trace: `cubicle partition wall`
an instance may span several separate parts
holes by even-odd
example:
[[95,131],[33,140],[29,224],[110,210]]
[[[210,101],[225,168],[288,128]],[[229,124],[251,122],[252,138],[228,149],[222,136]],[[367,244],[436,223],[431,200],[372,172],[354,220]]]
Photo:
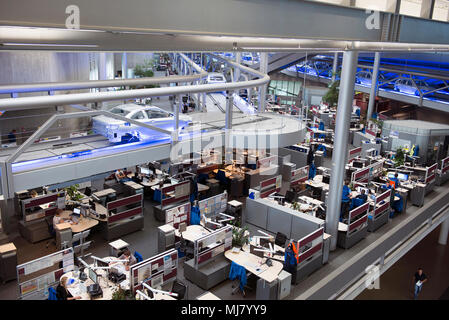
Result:
[[437,185],[441,185],[445,183],[449,178],[449,157],[448,157],[440,161],[440,169],[437,176],[437,182],[436,180]]
[[269,196],[270,194],[281,191],[280,190],[282,185],[282,177],[283,176],[279,175],[277,176],[260,182],[259,188],[260,194],[260,198],[264,198]]
[[309,170],[309,166],[305,166],[305,167],[300,168],[293,171],[290,180],[290,187],[292,187],[296,186],[301,183],[304,183],[307,179],[308,181]]
[[361,156],[362,150],[362,149],[363,148],[360,147],[356,148],[349,150],[348,154],[348,158],[347,162],[349,163],[353,161],[356,158],[360,156]]
[[130,267],[130,283],[131,291],[135,294],[137,290],[143,290],[143,282],[154,288],[161,286],[174,281],[177,279],[178,263],[178,253],[176,249],[171,249],[145,260]]
[[368,216],[368,231],[373,232],[381,226],[389,222],[389,216],[391,209],[390,210],[391,188],[385,192],[377,196],[374,202],[374,206]]
[[135,231],[143,229],[144,225],[143,208],[142,206],[143,202],[143,194],[137,194],[131,196],[108,202],[106,207],[108,214],[106,232],[105,234],[107,241]]
[[356,183],[366,183],[369,181],[370,175],[370,169],[369,167],[365,167],[361,169],[352,173],[351,178],[351,182],[355,184]]
[[173,184],[162,188],[161,191],[161,198],[162,196],[161,205],[155,206],[153,212],[156,219],[161,222],[165,222],[165,211],[172,208],[178,204],[184,203],[190,200],[190,181],[186,180],[188,181],[183,181],[177,184]]
[[[190,195],[190,181],[184,181],[177,184],[172,185],[168,186],[162,188],[161,192],[163,196],[162,199],[161,203],[161,207],[163,208],[170,205],[188,200]],[[168,194],[172,194],[168,196],[167,197]],[[164,195],[166,196],[164,199]]]
[[55,287],[63,274],[74,270],[74,255],[73,248],[68,248],[34,260],[21,264],[16,267],[18,288],[18,298],[26,300],[42,300],[47,299],[48,291],[48,287]]
[[228,250],[232,248],[232,226],[226,226],[221,228],[214,231],[213,232],[198,239],[194,243],[194,256],[195,266],[194,264],[196,270],[209,262],[214,258]]
[[222,213],[226,211],[227,205],[227,200],[228,200],[226,191],[222,193],[217,195],[200,201],[198,203],[201,215],[203,215],[208,218],[212,218],[220,213]]
[[427,171],[426,172],[425,178],[426,188],[425,192],[426,194],[433,190],[435,183],[438,165],[438,163],[436,163],[431,166],[426,168]]
[[47,194],[33,198],[30,198],[21,200],[21,205],[22,219],[19,223],[19,232],[24,238],[33,243],[50,238],[51,236],[48,230],[48,222],[44,221],[48,217],[52,217],[58,209],[65,209],[65,191],[55,193]]
[[309,234],[324,226],[324,220],[320,219],[308,214],[280,205],[277,203],[264,199],[253,199],[247,198],[245,210],[246,210],[246,222],[261,228],[275,234],[278,232],[285,234],[289,239],[300,239]]
[[198,239],[194,243],[194,258],[189,260],[184,263],[184,275],[186,279],[194,283],[204,290],[208,290],[218,284],[226,280],[229,274],[231,262],[224,257],[224,252],[232,248],[232,226],[228,225],[214,231],[209,234]]
[[324,228],[322,227],[317,230],[305,236],[297,241],[297,247],[299,255],[299,261],[297,265],[296,272],[296,283],[308,276],[311,273],[317,269],[320,268],[323,263],[323,254]]
[[172,226],[176,229],[178,229],[180,223],[184,222],[188,225],[190,224],[190,220],[191,206],[190,202],[183,204],[170,209],[165,210],[165,224],[168,224]]
[[273,156],[266,157],[257,161],[257,168],[268,168],[270,167],[278,164],[278,157],[277,155],[273,155]]
[[366,237],[367,233],[367,224],[369,207],[369,203],[366,203],[350,211],[349,214],[347,226],[347,229],[338,232],[338,237],[337,241],[338,245],[346,249],[350,248],[356,243]]

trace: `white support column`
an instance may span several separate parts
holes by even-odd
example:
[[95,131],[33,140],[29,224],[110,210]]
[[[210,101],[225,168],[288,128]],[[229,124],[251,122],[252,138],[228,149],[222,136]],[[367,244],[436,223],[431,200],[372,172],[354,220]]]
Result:
[[326,215],[326,232],[332,236],[331,241],[330,250],[335,250],[337,243],[338,229],[341,207],[342,190],[344,181],[345,173],[346,155],[348,151],[348,136],[354,93],[355,77],[358,59],[358,51],[348,51],[343,53],[343,58],[342,71],[340,83],[340,88],[336,118],[336,123],[334,145],[334,151],[332,157],[332,174],[330,179],[328,201]]
[[[234,68],[234,82],[235,82],[239,81],[240,75],[240,69],[238,68]],[[235,59],[236,63],[240,64],[241,62],[241,52],[236,52],[235,55]]]
[[446,245],[447,243],[449,231],[449,218],[447,218],[442,222],[441,226],[438,243],[442,245]]
[[233,91],[227,91],[226,102],[226,115],[225,128],[230,130],[231,128],[232,130],[232,124],[233,106]]
[[335,52],[334,55],[333,65],[332,72],[332,77],[331,81],[334,82],[336,79],[336,75],[338,63],[338,57],[339,53],[337,52]]
[[432,15],[435,3],[435,0],[421,0],[420,17],[423,18],[428,19],[432,19]]
[[370,93],[368,106],[367,115],[366,119],[367,121],[371,119],[377,94],[378,90],[378,77],[379,73],[380,57],[380,52],[375,52],[375,56],[372,75]]
[[[262,85],[259,89],[259,108],[258,112],[265,112],[266,96],[267,85]],[[268,53],[266,52],[261,52],[260,55],[260,72],[267,74],[268,70]]]
[[128,53],[124,52],[122,54],[122,79],[126,79],[127,77],[127,54]]
[[203,99],[201,110],[203,112],[207,112],[206,101],[206,93],[202,93],[202,101]]
[[177,95],[176,98],[178,99],[178,103],[177,105],[175,100],[173,103],[174,111],[173,109],[174,117],[174,126],[172,136],[172,143],[174,143],[178,142],[179,138],[178,134],[179,124],[179,114],[180,110],[182,107],[182,97],[181,95]]

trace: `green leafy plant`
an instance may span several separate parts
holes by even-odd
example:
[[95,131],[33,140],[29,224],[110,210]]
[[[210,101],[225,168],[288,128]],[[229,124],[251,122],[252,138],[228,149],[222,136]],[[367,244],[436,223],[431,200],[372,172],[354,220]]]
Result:
[[394,159],[394,166],[397,167],[398,167],[404,164],[405,154],[405,153],[402,147],[401,147],[397,149],[396,152]]
[[142,64],[136,64],[135,68],[133,69],[134,73],[135,76],[138,77],[142,78],[145,77],[153,77],[154,75],[154,71],[153,71],[155,63],[153,59],[149,60],[144,60],[144,63]]
[[295,210],[299,211],[300,209],[300,204],[298,202],[294,201],[293,203],[292,201],[291,207],[294,211]]
[[83,198],[82,194],[78,191],[79,186],[80,185],[76,184],[69,187],[65,188],[65,190],[71,201],[79,201]]
[[229,222],[231,223],[229,224],[233,226],[232,233],[232,246],[237,247],[241,247],[248,243],[249,241],[249,236],[248,229],[246,226],[242,228],[241,229],[240,224],[237,220],[236,222]]
[[[328,88],[329,88],[325,95],[321,98],[324,103],[328,103],[330,107],[336,106],[338,104],[339,90],[340,80],[336,80],[330,84]],[[339,77],[339,76],[341,72],[339,70],[336,74],[336,78]]]
[[113,292],[112,296],[112,300],[126,300],[127,298],[126,291],[121,288],[119,288]]

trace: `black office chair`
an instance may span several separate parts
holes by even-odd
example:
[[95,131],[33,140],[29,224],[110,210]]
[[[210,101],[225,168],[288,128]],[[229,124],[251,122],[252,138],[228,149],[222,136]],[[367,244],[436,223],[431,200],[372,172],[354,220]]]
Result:
[[92,193],[92,191],[90,187],[86,187],[84,193],[85,195],[89,197]]
[[48,231],[52,238],[52,239],[47,242],[46,247],[47,249],[49,245],[51,243],[53,243],[56,247],[56,238],[55,240],[56,233],[54,229],[53,224],[52,217],[47,217],[49,218],[45,218],[45,221],[47,225]]
[[187,293],[188,289],[187,285],[183,283],[178,280],[176,280],[173,284],[172,291],[173,293],[177,293],[179,295],[175,298],[178,300],[186,300],[188,299],[188,295]]
[[279,246],[284,248],[285,246],[286,241],[288,240],[286,235],[280,232],[277,232],[275,239],[275,244]]

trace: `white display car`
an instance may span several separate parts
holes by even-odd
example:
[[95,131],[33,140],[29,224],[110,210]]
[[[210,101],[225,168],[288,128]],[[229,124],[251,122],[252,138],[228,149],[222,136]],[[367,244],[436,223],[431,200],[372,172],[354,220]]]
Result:
[[[372,73],[369,71],[361,71],[356,74],[356,83],[361,84],[361,85],[371,87],[372,81]],[[385,79],[384,75],[379,73],[378,76],[378,82],[382,82],[386,80]]]
[[207,79],[206,78],[206,83],[211,84],[221,83],[225,83],[227,82],[225,77],[222,73],[212,72],[213,73],[209,73]]
[[[125,142],[163,138],[168,137],[164,133],[135,125],[127,122],[102,115],[93,117],[93,131],[97,134],[107,137],[110,142]],[[109,112],[120,115],[127,118],[143,122],[166,130],[173,131],[174,125],[174,118],[173,114],[158,107],[133,104],[125,104],[114,107]],[[179,114],[179,130],[181,131],[184,127],[189,126],[191,119],[187,116]]]
[[[411,79],[407,78],[404,78],[396,80],[394,88],[395,90],[406,94],[420,96],[420,94],[418,90],[414,85]],[[434,88],[427,84],[427,82],[423,80],[414,79],[414,80],[416,84],[423,93],[429,92],[434,90]]]

